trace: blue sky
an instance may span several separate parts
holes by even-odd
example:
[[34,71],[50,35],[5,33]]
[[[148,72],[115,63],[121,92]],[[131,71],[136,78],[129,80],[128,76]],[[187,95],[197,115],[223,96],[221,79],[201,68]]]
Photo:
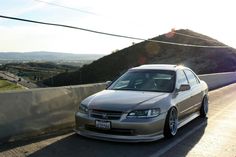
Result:
[[[112,33],[145,38],[150,38],[169,31],[173,28],[180,29],[190,29],[197,32],[202,33],[217,39],[233,47],[236,47],[236,24],[234,21],[236,13],[233,0],[200,0],[196,1],[190,0],[137,0],[120,0],[118,1],[104,0],[41,0],[43,1],[53,3],[95,13],[93,14],[87,13],[50,5],[34,0],[0,0],[0,14],[4,15],[43,21],[70,25]],[[3,19],[0,19],[0,52],[6,52],[15,51],[19,52],[38,51],[50,51],[74,53],[97,53],[108,54],[117,49],[121,49],[131,45],[134,40],[125,39],[106,36],[75,30],[45,26]]]

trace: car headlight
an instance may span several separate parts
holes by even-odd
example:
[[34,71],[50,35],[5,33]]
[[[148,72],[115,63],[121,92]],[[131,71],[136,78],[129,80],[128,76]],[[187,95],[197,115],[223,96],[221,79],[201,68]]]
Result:
[[128,113],[127,118],[150,118],[155,117],[159,115],[160,115],[160,108],[155,108],[155,109],[139,110],[132,111]]
[[88,114],[88,107],[86,105],[82,104],[80,104],[79,107],[79,112],[86,114]]

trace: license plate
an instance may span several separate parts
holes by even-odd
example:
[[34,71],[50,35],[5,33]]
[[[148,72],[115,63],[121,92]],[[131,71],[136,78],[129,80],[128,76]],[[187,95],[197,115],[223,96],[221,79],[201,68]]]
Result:
[[111,129],[111,122],[107,121],[95,121],[96,125],[97,128],[101,129],[105,129],[106,130]]

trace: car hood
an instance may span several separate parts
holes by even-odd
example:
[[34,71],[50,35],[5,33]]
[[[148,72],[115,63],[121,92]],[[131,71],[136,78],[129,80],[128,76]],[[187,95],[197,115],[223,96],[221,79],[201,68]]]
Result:
[[104,90],[85,99],[82,103],[85,105],[87,105],[89,109],[109,110],[118,111],[129,111],[135,109],[135,108],[142,109],[148,108],[148,104],[150,107],[152,106],[158,101],[169,95],[169,93],[153,92],[140,91],[110,90]]

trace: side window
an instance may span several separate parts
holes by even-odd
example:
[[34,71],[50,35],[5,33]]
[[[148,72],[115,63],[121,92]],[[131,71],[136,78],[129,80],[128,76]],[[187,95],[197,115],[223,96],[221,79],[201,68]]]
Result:
[[185,74],[186,73],[190,86],[193,86],[199,83],[199,82],[195,75],[189,70],[184,70]]
[[186,77],[185,72],[184,74],[183,70],[178,70],[177,73],[177,77],[176,88],[179,88],[181,84],[189,84]]

